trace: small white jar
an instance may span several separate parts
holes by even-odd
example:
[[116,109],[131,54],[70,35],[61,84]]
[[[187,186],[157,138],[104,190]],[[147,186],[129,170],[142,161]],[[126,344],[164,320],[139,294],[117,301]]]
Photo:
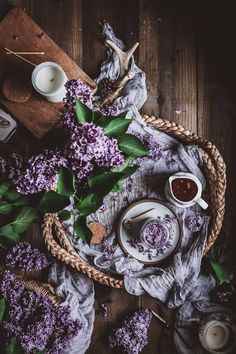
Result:
[[32,84],[35,90],[39,93],[49,101],[55,103],[63,101],[64,96],[65,98],[66,92],[65,84],[68,80],[68,79],[63,69],[57,64],[53,62],[43,62],[35,67],[33,71],[31,79],[32,79]]

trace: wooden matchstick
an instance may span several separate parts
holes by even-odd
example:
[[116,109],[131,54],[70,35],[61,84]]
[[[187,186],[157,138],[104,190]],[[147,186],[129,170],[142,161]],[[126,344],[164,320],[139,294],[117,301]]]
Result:
[[2,48],[7,52],[9,52],[13,55],[22,60],[35,67],[37,66],[37,65],[28,60],[21,56],[22,55],[17,54],[9,49],[5,47]]
[[[30,51],[14,51],[15,54],[22,55],[43,55],[46,54],[42,51],[34,51],[36,52]],[[6,54],[11,55],[12,55],[12,53],[8,51],[6,51]]]

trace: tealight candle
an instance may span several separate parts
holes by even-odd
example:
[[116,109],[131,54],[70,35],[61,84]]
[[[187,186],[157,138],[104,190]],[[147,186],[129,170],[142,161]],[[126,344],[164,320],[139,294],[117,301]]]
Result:
[[210,321],[207,325],[207,331],[206,329],[205,339],[208,346],[210,348],[213,350],[217,350],[217,351],[224,348],[228,343],[230,336],[230,332],[229,328],[225,323],[218,321]]
[[48,101],[56,103],[57,102],[61,102],[65,96],[66,93],[65,84],[68,79],[65,73],[61,67],[57,64],[52,62],[44,62],[35,67],[32,74],[32,84],[36,91],[46,98]]

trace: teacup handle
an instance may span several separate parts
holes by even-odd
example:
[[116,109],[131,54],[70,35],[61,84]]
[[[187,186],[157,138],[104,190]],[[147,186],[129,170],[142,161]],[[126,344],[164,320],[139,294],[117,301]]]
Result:
[[208,208],[208,204],[201,198],[198,198],[196,201],[197,204],[203,209],[207,209]]

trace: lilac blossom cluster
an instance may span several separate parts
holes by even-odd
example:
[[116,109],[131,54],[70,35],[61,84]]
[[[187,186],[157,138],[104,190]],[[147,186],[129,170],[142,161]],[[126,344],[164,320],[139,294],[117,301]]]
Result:
[[130,317],[125,319],[123,323],[122,327],[117,329],[110,335],[109,340],[110,347],[113,348],[117,347],[121,349],[124,353],[131,354],[137,354],[141,352],[146,345],[148,341],[148,328],[151,322],[152,314],[150,310],[146,309],[147,310],[141,310],[137,311]]
[[198,213],[194,213],[194,215],[190,216],[187,217],[186,221],[186,225],[190,231],[191,230],[192,232],[196,232],[200,231],[205,222],[204,217],[202,216]]
[[13,154],[6,159],[0,157],[1,169],[4,174],[11,180],[16,187],[17,191],[23,194],[34,194],[44,190],[50,189],[56,181],[57,175],[62,166],[68,167],[75,172],[76,178],[78,183],[87,178],[92,173],[95,162],[99,167],[108,168],[115,168],[121,166],[124,162],[124,157],[118,146],[117,140],[113,138],[108,138],[104,133],[101,127],[96,126],[92,123],[86,123],[82,125],[76,125],[75,116],[73,112],[66,112],[62,117],[62,125],[66,128],[68,135],[68,141],[62,150],[57,149],[51,150],[44,150],[44,152],[38,155],[30,157],[28,160],[17,154]]
[[103,251],[103,257],[106,261],[111,260],[113,259],[115,251],[115,247],[112,245],[108,246],[106,246]]
[[14,275],[7,270],[0,275],[0,293],[7,299],[7,310],[1,325],[1,335],[3,335],[6,341],[10,341],[15,337],[17,337],[25,353],[30,354],[47,349],[47,354],[62,354],[67,346],[69,341],[81,330],[82,326],[79,320],[71,320],[69,307],[60,306],[56,307],[47,299],[40,294],[25,290],[17,281]]
[[223,283],[215,287],[210,294],[211,296],[212,301],[219,303],[223,305],[227,305],[230,306],[234,304],[234,302],[236,291],[236,271],[234,271]]
[[17,244],[7,253],[5,261],[6,266],[12,269],[27,270],[41,270],[45,268],[49,265],[49,261],[44,253],[40,252],[40,250],[36,248],[32,248],[31,244],[28,242],[21,242]]
[[94,111],[98,111],[100,113],[105,116],[115,116],[119,114],[119,111],[116,105],[111,105],[100,108],[96,105],[95,98],[92,88],[82,81],[83,80],[77,79],[79,80],[71,80],[67,82],[65,86],[66,86],[67,92],[64,100],[65,106],[71,110],[75,108],[76,103],[75,98],[79,99],[82,103],[86,104],[90,109]]
[[[68,164],[75,173],[78,182],[90,175],[94,167],[94,160],[99,167],[109,167],[113,168],[121,166],[124,162],[124,157],[119,148],[117,140],[113,138],[108,138],[104,133],[102,128],[92,123],[84,123],[86,124],[74,126],[73,130],[68,129],[70,137],[66,145],[63,150],[63,155],[67,157]],[[66,116],[66,124],[73,124],[72,120],[68,121],[68,113]]]
[[165,243],[167,239],[168,235],[167,228],[159,222],[155,220],[152,220],[154,221],[150,221],[147,225],[145,225],[143,232],[143,238],[145,242],[146,243],[151,247],[157,248],[162,247]]
[[56,181],[57,175],[61,166],[66,166],[66,161],[65,157],[61,155],[61,151],[58,149],[51,150],[45,149],[42,153],[32,156],[28,159],[21,156],[21,155],[14,153],[6,158],[0,157],[1,172],[8,177],[11,182],[15,185],[18,192],[26,195],[29,194],[34,194],[49,189],[53,186]]
[[149,149],[150,155],[150,156],[153,160],[158,161],[161,159],[163,153],[163,149],[161,144],[158,143],[154,137],[148,134],[145,134],[137,132],[133,130],[132,129],[129,133],[134,135],[140,139],[147,147]]

